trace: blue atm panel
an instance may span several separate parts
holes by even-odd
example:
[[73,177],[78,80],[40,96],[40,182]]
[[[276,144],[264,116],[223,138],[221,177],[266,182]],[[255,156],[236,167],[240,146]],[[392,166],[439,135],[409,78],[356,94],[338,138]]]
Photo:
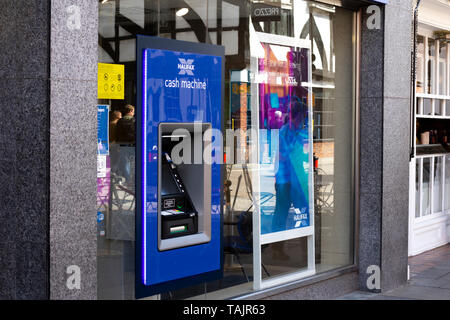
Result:
[[[211,161],[215,157],[220,150],[212,146],[211,131],[223,131],[222,115],[224,56],[224,47],[193,43],[146,36],[137,36],[137,98],[137,178],[136,245],[136,298],[143,297],[220,278],[222,274],[222,165]],[[180,151],[180,141],[193,148],[183,149],[192,151],[192,156]],[[176,156],[182,154],[183,161],[175,161]]]

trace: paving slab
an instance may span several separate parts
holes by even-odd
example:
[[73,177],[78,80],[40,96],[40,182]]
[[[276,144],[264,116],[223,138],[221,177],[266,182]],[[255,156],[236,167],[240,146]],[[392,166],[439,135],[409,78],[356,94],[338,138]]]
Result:
[[407,298],[421,300],[450,300],[450,289],[446,289],[434,287],[429,287],[413,285],[406,285],[385,293],[382,295],[403,298]]
[[446,245],[410,258],[408,262],[410,266],[410,279],[407,284],[393,290],[379,294],[361,291],[357,291],[338,298],[340,300],[450,300],[450,244]]
[[404,297],[391,296],[379,294],[375,296],[368,299],[369,300],[416,300],[416,299]]
[[376,296],[380,294],[367,292],[361,291],[356,291],[340,297],[335,300],[366,300]]

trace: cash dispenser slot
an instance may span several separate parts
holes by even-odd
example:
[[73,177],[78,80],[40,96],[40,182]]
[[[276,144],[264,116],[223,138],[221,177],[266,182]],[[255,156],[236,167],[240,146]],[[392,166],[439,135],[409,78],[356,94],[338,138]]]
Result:
[[[211,236],[211,165],[206,163],[197,163],[195,154],[203,155],[203,150],[208,143],[204,138],[204,134],[211,126],[210,124],[196,123],[160,123],[159,127],[158,170],[158,196],[159,202],[158,207],[158,249],[162,251],[210,242]],[[180,151],[180,143],[189,147]],[[192,154],[182,154],[187,151]],[[180,162],[180,157],[184,160]]]

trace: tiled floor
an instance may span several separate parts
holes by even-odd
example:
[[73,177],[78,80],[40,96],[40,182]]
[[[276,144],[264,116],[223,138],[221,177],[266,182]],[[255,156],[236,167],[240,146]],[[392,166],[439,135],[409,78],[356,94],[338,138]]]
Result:
[[410,274],[410,279],[407,284],[403,286],[382,294],[376,294],[358,291],[338,298],[340,300],[408,300],[412,299],[419,300],[450,300],[450,244],[443,246],[416,256],[409,258]]

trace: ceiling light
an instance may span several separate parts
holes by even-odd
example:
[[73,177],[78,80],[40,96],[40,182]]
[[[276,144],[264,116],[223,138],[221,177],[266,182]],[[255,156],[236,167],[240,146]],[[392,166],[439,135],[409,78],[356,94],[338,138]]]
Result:
[[187,8],[182,8],[178,10],[177,9],[176,14],[177,16],[181,17],[185,15],[189,12],[189,9]]

